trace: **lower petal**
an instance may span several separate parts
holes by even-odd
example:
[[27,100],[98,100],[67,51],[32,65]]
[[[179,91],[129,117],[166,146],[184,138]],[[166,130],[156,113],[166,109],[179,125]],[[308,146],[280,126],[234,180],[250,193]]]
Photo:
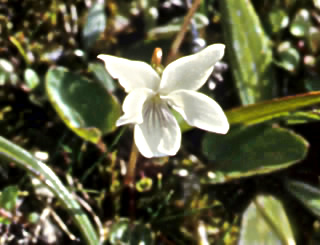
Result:
[[171,106],[183,116],[187,123],[191,125],[207,131],[224,134],[229,130],[229,124],[227,118],[224,113],[221,107],[212,99],[204,94],[198,92],[187,90],[178,90],[174,92],[169,94],[166,98]]
[[151,101],[151,102],[145,104],[144,109],[144,114],[143,123],[135,125],[134,133],[134,137],[137,147],[142,155],[148,158],[155,157],[171,156],[176,154],[180,147],[181,143],[181,132],[178,124],[175,118],[171,113],[168,107],[164,104],[158,105]]
[[140,89],[135,89],[130,92],[126,97],[123,103],[122,110],[123,108],[124,114],[116,121],[116,126],[120,126],[125,124],[134,123],[132,124],[138,123],[142,123],[143,119],[143,113],[142,115],[143,106],[147,99],[155,93],[153,91],[149,89],[142,88]]

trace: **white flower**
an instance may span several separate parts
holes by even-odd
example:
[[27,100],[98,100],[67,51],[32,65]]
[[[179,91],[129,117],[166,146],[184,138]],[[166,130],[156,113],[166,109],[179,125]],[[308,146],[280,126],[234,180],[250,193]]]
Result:
[[229,123],[221,107],[213,100],[204,94],[196,92],[206,81],[211,74],[213,70],[215,63],[223,57],[225,45],[221,44],[214,44],[195,54],[181,58],[169,64],[163,71],[161,78],[155,70],[148,64],[140,61],[135,61],[102,54],[97,57],[104,61],[107,70],[113,78],[118,79],[120,84],[128,94],[124,100],[123,107],[124,114],[117,121],[116,125],[119,126],[130,123],[135,124],[134,133],[135,142],[140,153],[147,158],[171,155],[175,155],[179,149],[181,144],[181,132],[178,124],[170,109],[171,108],[179,112],[188,124],[207,131],[225,134],[229,128]]

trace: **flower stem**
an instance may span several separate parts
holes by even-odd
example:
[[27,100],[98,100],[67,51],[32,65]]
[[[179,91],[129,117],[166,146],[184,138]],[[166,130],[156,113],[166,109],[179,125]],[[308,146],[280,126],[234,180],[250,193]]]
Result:
[[134,141],[133,140],[131,151],[129,160],[127,173],[125,177],[125,182],[124,180],[125,185],[126,185],[131,188],[134,188],[135,182],[135,175],[136,165],[139,154],[139,152],[136,145]]
[[193,3],[186,16],[184,19],[183,25],[181,29],[177,35],[173,43],[172,44],[171,49],[169,53],[168,57],[166,61],[166,65],[173,61],[181,44],[188,29],[188,25],[190,24],[192,18],[199,6],[201,2],[201,0],[195,0]]
[[133,139],[133,141],[130,156],[127,171],[124,182],[127,187],[128,187],[129,191],[129,212],[130,220],[133,221],[135,220],[135,183],[136,169],[136,165],[139,154],[139,152],[135,143]]

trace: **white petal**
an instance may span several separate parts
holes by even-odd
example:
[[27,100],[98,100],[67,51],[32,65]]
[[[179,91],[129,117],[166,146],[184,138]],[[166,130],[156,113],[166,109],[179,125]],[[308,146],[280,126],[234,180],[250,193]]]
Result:
[[170,105],[183,116],[187,123],[191,125],[207,131],[224,134],[229,130],[229,124],[227,118],[224,113],[221,107],[212,99],[204,94],[194,91],[180,90],[172,93],[166,96]]
[[151,101],[144,104],[144,116],[143,123],[135,125],[134,133],[134,137],[137,147],[142,155],[148,158],[154,157],[171,156],[176,154],[180,147],[181,143],[181,132],[178,124],[175,118],[171,113],[169,109],[166,104],[155,104],[155,102]]
[[162,75],[162,79],[160,85],[160,91],[164,94],[169,93],[175,90],[183,89],[190,90],[196,90],[203,86],[206,81],[212,72],[214,64],[222,58],[224,54],[224,50],[225,46],[222,44],[214,44],[209,46],[203,50],[193,55],[186,56],[179,59],[169,64],[164,70]]
[[123,103],[122,107],[124,114],[117,120],[116,125],[116,126],[120,126],[125,124],[134,123],[142,123],[143,121],[143,113],[142,115],[143,106],[146,101],[150,96],[154,95],[154,92],[149,89],[143,88],[141,89],[135,89],[130,92],[126,97]]
[[138,61],[134,61],[126,59],[108,55],[98,55],[98,58],[105,62],[105,66],[107,70],[114,79],[119,79],[119,82],[126,92],[129,92],[134,89],[139,88],[147,88],[151,89],[155,91],[159,88],[160,81],[160,77],[156,72],[151,66],[144,62]]

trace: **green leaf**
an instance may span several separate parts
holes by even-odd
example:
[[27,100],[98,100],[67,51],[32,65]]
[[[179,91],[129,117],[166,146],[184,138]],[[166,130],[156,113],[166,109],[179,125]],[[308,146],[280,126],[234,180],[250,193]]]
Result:
[[151,231],[148,227],[138,222],[131,223],[128,219],[121,219],[116,223],[112,225],[109,239],[111,244],[118,245],[135,245],[146,244],[150,245],[154,244]]
[[85,48],[88,49],[93,45],[98,38],[101,33],[105,31],[107,19],[105,12],[104,5],[104,0],[96,0],[96,1],[91,7],[89,10],[87,19],[83,29],[83,39]]
[[258,196],[255,201],[252,202],[246,210],[242,218],[242,223],[240,233],[239,245],[256,244],[268,244],[273,245],[275,244],[292,245],[296,244],[294,239],[293,232],[291,227],[287,216],[281,202],[271,196]]
[[0,158],[5,160],[9,163],[10,162],[14,162],[17,166],[26,170],[30,174],[42,181],[44,185],[52,191],[57,199],[61,202],[68,213],[78,227],[84,239],[90,245],[95,245],[100,244],[96,233],[91,223],[86,215],[82,210],[80,206],[77,202],[74,197],[67,189],[60,180],[48,166],[34,158],[31,154],[20,147],[7,140],[0,136]]
[[48,70],[46,77],[46,90],[50,101],[55,109],[66,125],[78,135],[84,139],[92,142],[97,143],[102,135],[109,133],[115,130],[115,123],[121,113],[121,109],[119,104],[115,97],[106,91],[103,86],[71,72],[64,68],[60,67]]
[[103,65],[99,63],[89,63],[89,71],[93,73],[97,80],[104,86],[107,91],[112,92],[116,89],[113,78],[110,75],[106,70],[104,66],[105,65]]
[[214,161],[213,167],[213,171],[216,172],[218,177],[210,179],[211,183],[220,182],[224,182],[232,179],[256,175],[263,174],[286,168],[302,160],[306,155],[308,148],[308,143],[300,136],[289,130],[282,128],[277,128],[266,125],[256,125],[256,126],[236,128],[230,130],[227,135],[208,134],[204,137],[203,144],[203,153],[207,156],[209,160]]
[[39,85],[40,81],[40,79],[35,71],[29,68],[27,68],[24,73],[24,79],[29,89],[33,90],[35,88]]
[[230,124],[234,125],[236,124],[251,125],[267,121],[280,116],[289,112],[297,110],[307,106],[311,106],[320,103],[320,92],[312,92],[310,93],[300,94],[298,95],[285,97],[268,101],[262,102],[256,104],[240,107],[227,111],[226,112],[227,117]]
[[286,187],[292,195],[296,197],[303,205],[315,215],[319,218],[320,216],[320,190],[318,185],[318,187],[312,186],[303,182],[299,181],[288,180],[287,182],[286,180]]
[[191,127],[193,126],[190,126],[178,112],[172,109],[171,111],[172,113],[175,117],[180,127],[181,132],[183,133],[188,131],[193,128]]
[[19,190],[17,186],[7,186],[2,192],[0,198],[0,207],[5,209],[6,210],[11,212],[15,210],[17,200],[19,192]]
[[270,41],[265,34],[259,19],[250,1],[246,0],[220,0],[219,4],[221,11],[222,21],[228,56],[231,64],[231,70],[233,74],[240,98],[243,105],[251,104],[274,97],[275,80],[273,75],[272,60],[272,50],[270,46]]

